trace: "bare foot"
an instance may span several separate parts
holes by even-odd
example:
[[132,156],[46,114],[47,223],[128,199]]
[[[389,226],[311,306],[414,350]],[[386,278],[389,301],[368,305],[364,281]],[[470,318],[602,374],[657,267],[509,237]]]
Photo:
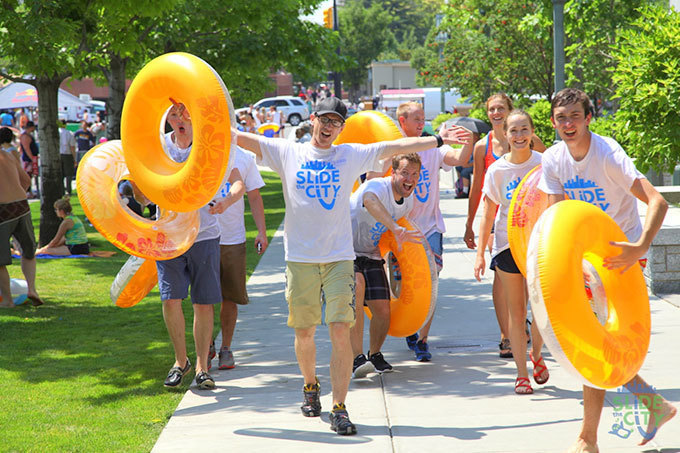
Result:
[[675,416],[677,412],[677,409],[659,395],[655,395],[655,399],[657,397],[662,400],[659,409],[653,412],[650,411],[650,415],[646,433],[639,444],[640,446],[644,445],[653,439],[661,426],[663,425]]
[[566,453],[599,453],[599,447],[595,444],[590,444],[581,438],[579,438],[571,447]]
[[27,296],[27,301],[31,302],[33,306],[39,306],[44,304],[42,303],[44,303],[40,297],[36,294],[29,293]]

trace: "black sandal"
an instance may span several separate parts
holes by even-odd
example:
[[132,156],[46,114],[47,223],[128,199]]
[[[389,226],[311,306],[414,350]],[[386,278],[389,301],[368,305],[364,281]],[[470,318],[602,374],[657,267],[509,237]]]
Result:
[[510,341],[508,338],[504,338],[499,344],[500,354],[499,352],[499,357],[502,358],[513,358],[513,355],[511,349]]
[[181,384],[183,376],[189,372],[191,368],[191,364],[189,359],[187,356],[187,361],[184,368],[177,366],[172,367],[169,371],[166,379],[164,382],[164,387],[175,387]]

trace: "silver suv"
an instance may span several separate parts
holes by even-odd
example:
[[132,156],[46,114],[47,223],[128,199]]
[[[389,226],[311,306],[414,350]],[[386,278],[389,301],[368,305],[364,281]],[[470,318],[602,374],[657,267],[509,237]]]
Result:
[[264,106],[267,110],[272,105],[276,106],[277,111],[282,111],[286,122],[293,126],[297,126],[304,120],[309,119],[309,112],[306,103],[297,97],[289,96],[277,96],[279,97],[264,98],[254,104],[254,108],[258,109]]

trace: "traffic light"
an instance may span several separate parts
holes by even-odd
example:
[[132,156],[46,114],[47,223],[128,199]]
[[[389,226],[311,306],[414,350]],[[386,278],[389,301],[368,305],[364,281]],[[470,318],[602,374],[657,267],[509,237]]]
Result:
[[334,29],[333,24],[334,20],[333,15],[333,7],[331,7],[325,10],[324,11],[324,27],[331,29]]

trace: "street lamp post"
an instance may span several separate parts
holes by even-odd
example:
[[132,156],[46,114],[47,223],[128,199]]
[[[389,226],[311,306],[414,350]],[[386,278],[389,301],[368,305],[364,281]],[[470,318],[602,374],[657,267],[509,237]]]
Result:
[[[335,71],[333,77],[333,81],[336,98],[342,99],[342,93],[341,76],[340,72]],[[343,6],[345,1],[340,1],[334,0],[333,5],[333,30],[338,31],[339,29],[338,10],[338,6]],[[336,54],[340,56],[340,48],[339,45],[336,49]]]
[[[565,69],[564,34],[564,6],[565,0],[552,0],[553,4],[554,34],[553,38],[554,52],[554,92],[556,93],[565,87]],[[555,138],[556,142],[560,140],[560,137],[556,129],[555,131]]]
[[564,8],[565,0],[552,0],[553,6],[554,32],[554,91],[557,92],[565,87],[565,74],[564,70],[565,64],[564,39]]

